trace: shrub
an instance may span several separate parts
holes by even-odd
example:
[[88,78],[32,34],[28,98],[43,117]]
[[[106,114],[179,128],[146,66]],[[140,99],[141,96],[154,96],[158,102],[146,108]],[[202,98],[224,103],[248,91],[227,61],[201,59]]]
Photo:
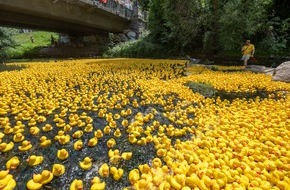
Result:
[[137,57],[141,58],[145,57],[158,58],[165,57],[165,53],[163,49],[160,45],[152,43],[148,41],[144,38],[141,38],[141,39],[133,41],[129,41],[117,44],[116,46],[110,48],[104,53],[104,57]]

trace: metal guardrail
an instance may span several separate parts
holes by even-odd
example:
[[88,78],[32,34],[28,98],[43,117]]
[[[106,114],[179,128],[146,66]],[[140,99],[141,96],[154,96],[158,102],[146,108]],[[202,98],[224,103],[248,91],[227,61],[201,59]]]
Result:
[[131,4],[126,4],[128,5],[118,3],[116,0],[107,0],[106,4],[98,0],[91,0],[93,4],[93,6],[97,6],[96,7],[107,11],[115,14],[122,17],[127,19],[130,20],[133,16],[133,5]]
[[117,15],[126,19],[130,20],[134,17],[138,17],[138,19],[145,21],[147,20],[147,13],[140,10],[138,6],[137,1],[134,1],[132,4],[129,0],[127,4],[125,4],[119,3],[120,0],[73,0],[53,0],[54,3],[57,3],[59,1],[64,1],[68,3],[81,3],[88,4],[92,6],[91,8],[93,9],[95,8],[99,8]]

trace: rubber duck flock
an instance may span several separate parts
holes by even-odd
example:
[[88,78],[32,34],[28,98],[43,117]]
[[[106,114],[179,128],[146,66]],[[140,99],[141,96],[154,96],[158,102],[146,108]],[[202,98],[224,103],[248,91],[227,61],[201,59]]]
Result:
[[[111,189],[164,190],[257,189],[268,190],[275,189],[290,190],[290,83],[272,82],[270,76],[238,70],[242,67],[219,67],[215,71],[199,66],[189,68],[190,76],[182,76],[184,60],[115,59],[88,59],[38,63],[21,63],[26,68],[20,71],[0,72],[0,190],[22,189],[33,190],[47,188],[78,190],[88,189],[95,190]],[[192,81],[210,84],[217,90],[228,92],[252,92],[263,90],[269,93],[268,98],[236,99],[231,101],[218,98],[206,98],[185,86],[188,81]],[[223,72],[228,69],[237,70],[236,72]]]

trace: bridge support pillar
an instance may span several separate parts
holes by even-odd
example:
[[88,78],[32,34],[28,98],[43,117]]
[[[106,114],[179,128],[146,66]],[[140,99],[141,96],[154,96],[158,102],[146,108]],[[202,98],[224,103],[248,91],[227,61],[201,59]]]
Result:
[[146,30],[147,26],[147,12],[141,10],[141,9],[138,4],[138,1],[136,1],[134,2],[133,11],[133,15],[131,23],[130,28],[133,32],[136,32],[136,38],[140,38],[138,37]]

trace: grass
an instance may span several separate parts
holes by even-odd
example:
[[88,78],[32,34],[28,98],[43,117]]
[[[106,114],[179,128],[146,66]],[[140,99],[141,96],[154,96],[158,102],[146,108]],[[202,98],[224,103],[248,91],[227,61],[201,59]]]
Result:
[[[22,58],[26,55],[32,54],[29,52],[34,52],[40,48],[41,47],[45,46],[49,46],[51,43],[50,38],[51,40],[51,35],[53,35],[55,39],[58,39],[58,35],[57,34],[52,32],[38,31],[33,31],[35,32],[26,33],[16,34],[12,37],[14,41],[15,41],[17,45],[13,48],[9,48],[8,50],[8,54],[10,58]],[[34,42],[32,44],[31,38],[32,36],[34,40],[33,39]]]

